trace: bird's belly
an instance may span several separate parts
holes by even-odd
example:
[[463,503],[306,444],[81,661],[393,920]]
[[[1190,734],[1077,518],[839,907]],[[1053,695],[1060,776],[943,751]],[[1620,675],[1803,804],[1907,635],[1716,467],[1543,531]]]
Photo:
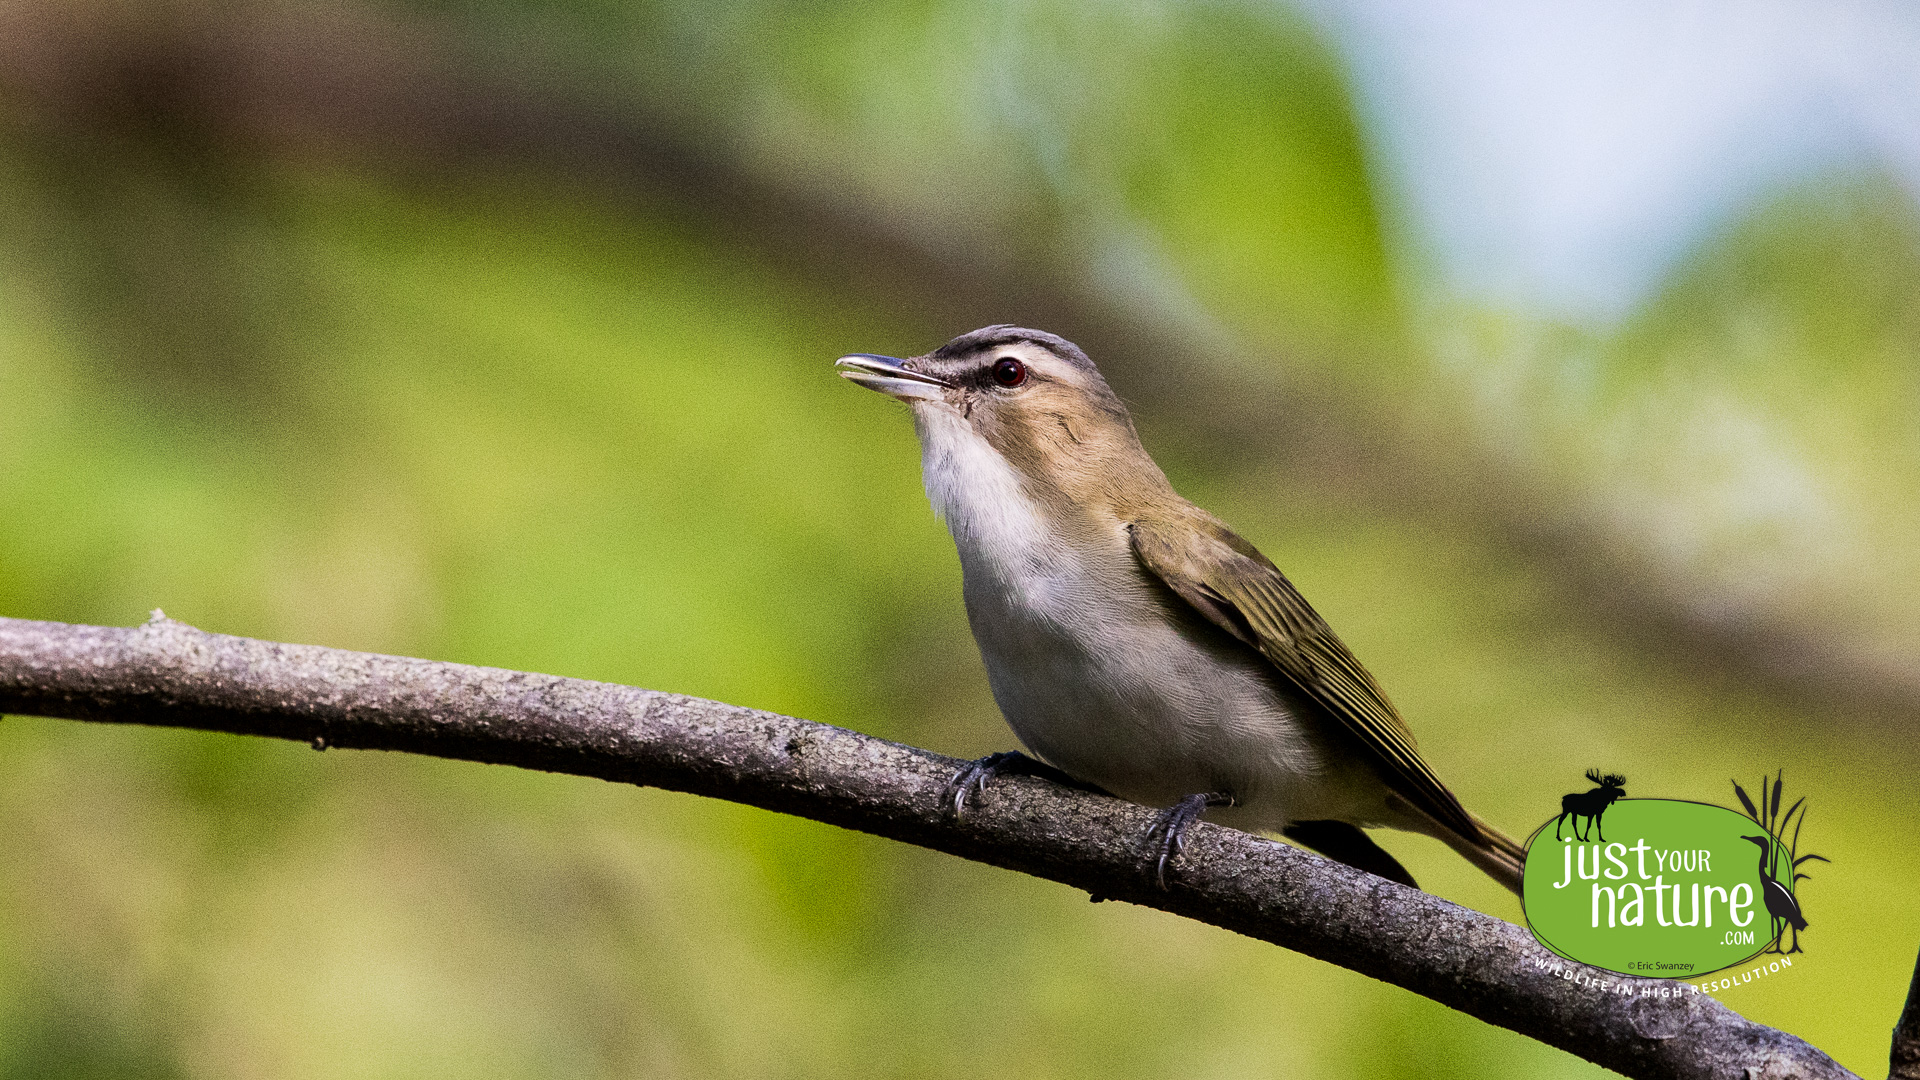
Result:
[[1165,806],[1189,794],[1227,792],[1238,800],[1236,809],[1211,816],[1247,827],[1277,829],[1290,820],[1369,818],[1382,793],[1371,778],[1342,765],[1299,701],[1285,695],[1258,655],[1222,647],[1169,619],[1149,591],[1096,590],[1074,575],[1052,575],[1015,582],[978,582],[969,574],[968,610],[997,702],[1023,745],[1057,767],[1131,801]]

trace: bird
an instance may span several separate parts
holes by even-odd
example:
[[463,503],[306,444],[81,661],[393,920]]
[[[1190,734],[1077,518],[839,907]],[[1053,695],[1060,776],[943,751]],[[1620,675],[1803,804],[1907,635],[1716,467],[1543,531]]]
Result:
[[1779,951],[1779,940],[1786,926],[1791,926],[1794,932],[1792,947],[1786,952],[1800,952],[1796,936],[1810,925],[1801,913],[1796,897],[1768,872],[1773,841],[1767,836],[1742,836],[1760,847],[1758,867],[1759,885],[1764,905],[1772,920],[1773,938],[1773,950]]
[[1377,683],[1281,571],[1220,519],[1181,497],[1143,447],[1126,407],[1080,347],[1050,332],[1001,324],[970,331],[916,358],[854,352],[835,361],[839,375],[909,405],[920,446],[924,487],[958,549],[965,609],[998,707],[1026,751],[983,756],[954,776],[955,810],[999,774],[1040,774],[1160,810],[1148,836],[1148,861],[1162,889],[1197,820],[1282,836],[1338,861],[1417,889],[1413,876],[1363,830],[1386,826],[1438,838],[1516,894],[1521,890],[1526,849],[1467,811],[1422,757],[1410,730]]

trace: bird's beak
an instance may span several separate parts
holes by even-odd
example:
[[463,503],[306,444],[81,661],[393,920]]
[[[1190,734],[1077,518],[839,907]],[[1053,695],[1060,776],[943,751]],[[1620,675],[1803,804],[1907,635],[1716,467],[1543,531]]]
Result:
[[906,368],[900,359],[874,354],[851,354],[837,359],[836,364],[841,376],[861,386],[884,393],[903,401],[920,400],[941,401],[952,384],[944,380]]

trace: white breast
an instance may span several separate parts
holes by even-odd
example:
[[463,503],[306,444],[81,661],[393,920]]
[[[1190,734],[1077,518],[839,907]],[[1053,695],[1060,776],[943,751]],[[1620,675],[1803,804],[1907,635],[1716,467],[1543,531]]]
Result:
[[1231,791],[1240,801],[1239,823],[1272,829],[1301,816],[1354,817],[1348,797],[1326,789],[1321,746],[1297,721],[1258,658],[1251,653],[1222,655],[1169,620],[1133,557],[1123,524],[1115,522],[1110,543],[1070,545],[1058,537],[1007,461],[952,410],[934,404],[914,408],[923,450],[923,478],[934,509],[946,520],[962,559],[968,615],[998,704],[1021,741],[1036,754],[1074,775],[1136,802],[1163,806],[1195,792]]

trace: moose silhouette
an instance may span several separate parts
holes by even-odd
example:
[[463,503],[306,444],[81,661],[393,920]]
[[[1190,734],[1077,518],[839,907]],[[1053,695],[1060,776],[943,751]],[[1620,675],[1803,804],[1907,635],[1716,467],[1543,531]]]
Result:
[[1618,774],[1601,774],[1598,769],[1590,769],[1585,774],[1586,778],[1597,786],[1593,790],[1568,794],[1563,797],[1561,814],[1555,821],[1556,840],[1560,839],[1561,824],[1571,817],[1576,839],[1585,842],[1590,837],[1581,833],[1580,826],[1582,818],[1588,822],[1590,833],[1597,833],[1599,841],[1604,842],[1601,819],[1608,807],[1625,795],[1625,776]]

